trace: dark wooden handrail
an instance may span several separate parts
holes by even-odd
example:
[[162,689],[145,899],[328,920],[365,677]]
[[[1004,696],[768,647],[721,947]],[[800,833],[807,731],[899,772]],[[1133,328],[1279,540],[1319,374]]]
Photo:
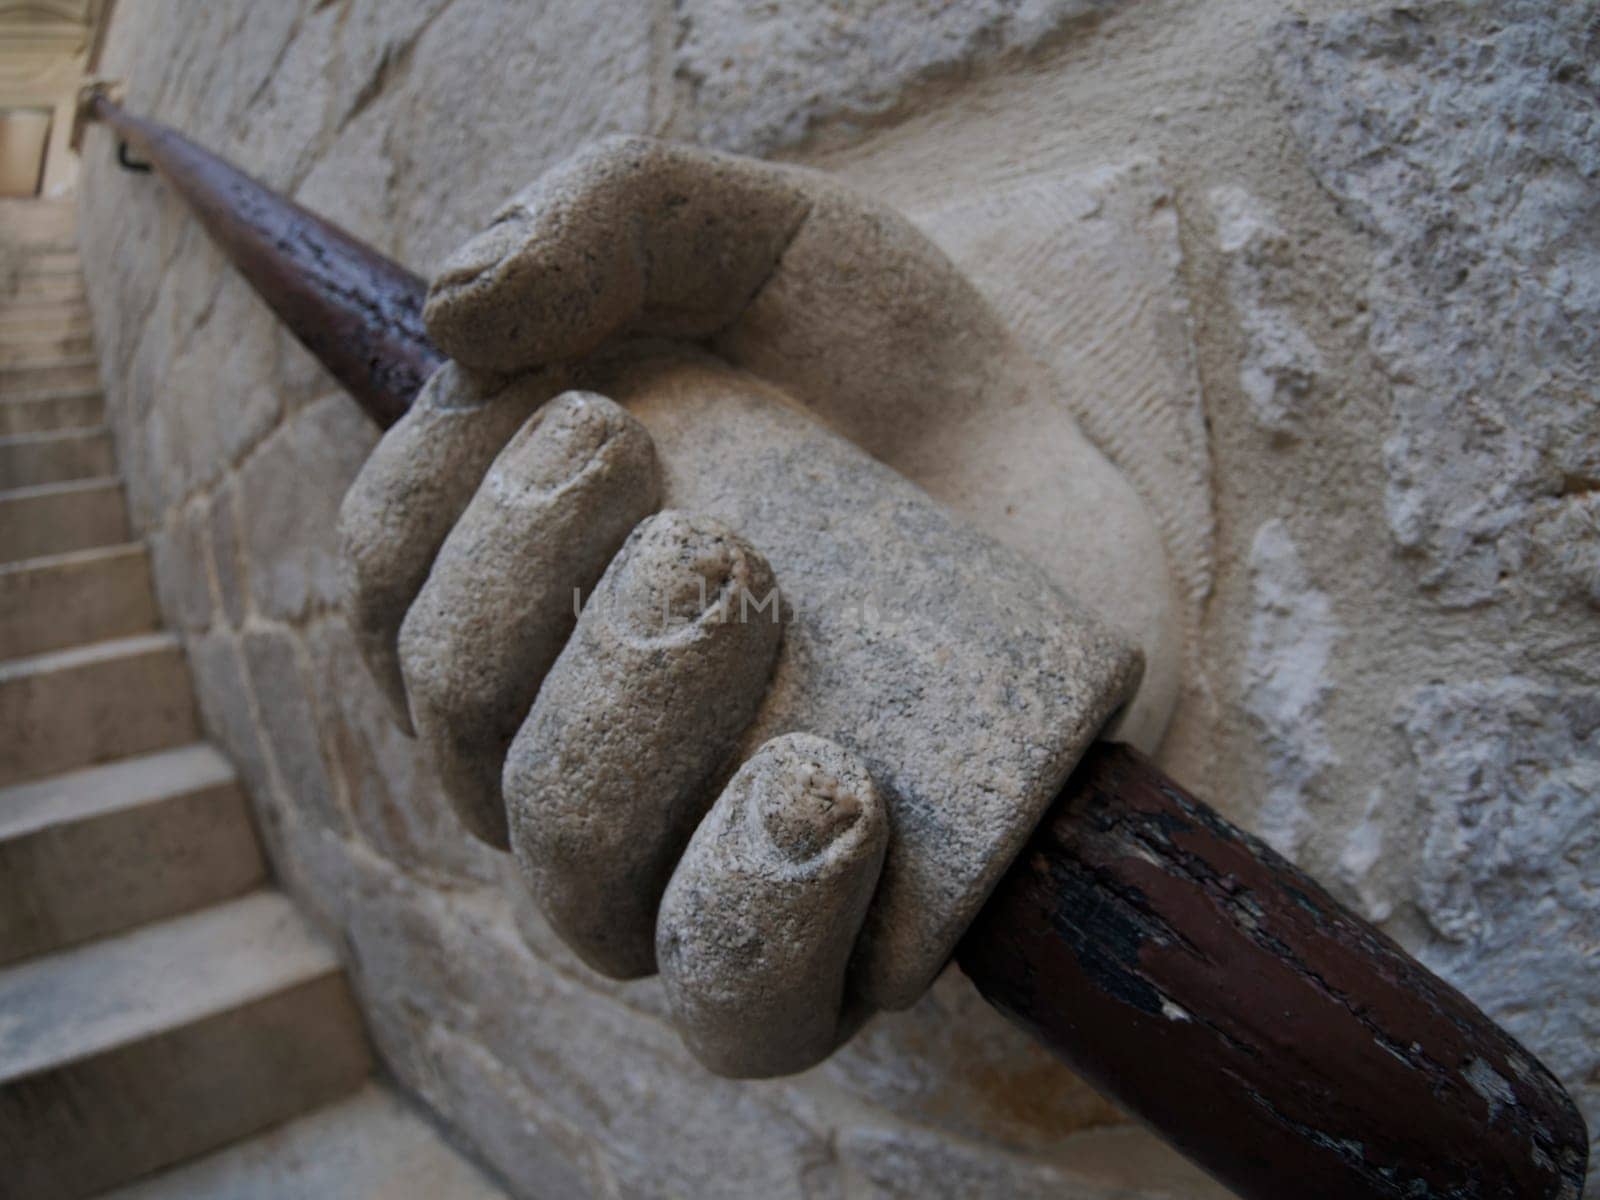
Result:
[[427,286],[421,278],[310,211],[277,194],[170,128],[127,113],[102,90],[86,97],[88,115],[108,125],[180,195],[217,245],[298,339],[384,429],[401,417],[424,381],[444,360],[425,334],[420,310]]
[[[1584,1187],[1588,1141],[1584,1120],[1554,1075],[1479,1009],[1285,860],[1193,797],[1128,747],[1101,742],[1085,759],[963,940],[956,959],[986,999],[1224,1184],[1250,1200],[1577,1200]],[[421,326],[423,280],[162,125],[129,115],[102,92],[87,99],[88,114],[108,125],[177,191],[265,301],[383,428],[399,418],[440,358]]]

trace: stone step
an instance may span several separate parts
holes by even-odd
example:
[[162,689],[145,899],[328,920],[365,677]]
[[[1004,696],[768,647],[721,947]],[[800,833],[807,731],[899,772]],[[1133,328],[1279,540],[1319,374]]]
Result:
[[88,306],[85,298],[74,298],[42,300],[0,294],[0,332],[12,333],[25,330],[50,331],[65,327],[86,328],[92,320],[92,311]]
[[66,328],[78,333],[90,327],[93,314],[85,296],[62,296],[42,297],[27,293],[7,293],[0,289],[0,337],[25,333],[53,333]]
[[7,1193],[36,1200],[66,1200],[88,1196],[223,1146],[356,1090],[372,1066],[356,1007],[334,952],[279,894],[265,891],[0,971],[0,1153]]
[[27,302],[67,299],[81,299],[85,294],[84,282],[81,273],[75,270],[63,272],[55,271],[42,272],[23,266],[4,280],[10,286],[6,294],[8,300]]
[[0,564],[124,543],[129,538],[129,528],[120,480],[110,477],[0,492]]
[[22,244],[23,258],[46,257],[57,255],[69,256],[76,261],[81,262],[75,228],[65,228],[57,230],[42,230]]
[[441,1138],[433,1126],[402,1099],[380,1085],[370,1083],[352,1097],[299,1118],[278,1129],[217,1152],[205,1158],[108,1194],[103,1200],[279,1200],[290,1197],[315,1197],[319,1200],[504,1200],[506,1194]]
[[0,307],[0,338],[23,339],[34,337],[54,337],[80,333],[85,334],[92,332],[92,317],[87,305],[77,304],[68,306]]
[[29,396],[51,391],[94,388],[99,387],[98,364],[93,356],[63,360],[54,364],[0,368],[0,399],[10,399]]
[[9,286],[10,294],[23,296],[42,294],[35,290],[38,286],[53,287],[64,282],[75,283],[77,292],[83,292],[83,277],[77,256],[56,251],[45,251],[35,254],[23,254],[14,268],[1,277]]
[[240,896],[262,885],[266,873],[244,794],[229,763],[209,744],[195,743],[0,790],[0,964],[54,951]]
[[0,438],[0,489],[10,489],[107,476],[116,470],[110,431],[102,426],[14,435]]
[[54,252],[78,254],[75,214],[67,218],[46,218],[41,220],[31,215],[20,217],[11,211],[0,211],[0,220],[5,223],[16,247],[28,253],[49,253]]
[[31,313],[25,309],[8,313],[0,312],[0,345],[15,345],[52,339],[64,333],[79,334],[91,332],[92,310],[84,304],[67,307],[55,306]]
[[153,632],[160,628],[159,614],[153,594],[147,550],[142,543],[129,543],[0,565],[0,661],[36,655],[73,646]]
[[112,640],[0,663],[0,729],[6,732],[0,744],[0,787],[137,754],[177,746],[198,738],[193,697],[180,639],[167,632]]
[[0,225],[6,227],[14,249],[24,258],[62,254],[78,257],[78,246],[75,222],[20,220],[12,213],[0,213]]
[[34,290],[37,283],[53,283],[70,282],[75,283],[74,296],[83,296],[83,271],[76,269],[63,270],[47,257],[61,253],[59,246],[54,250],[39,251],[46,256],[28,256],[24,254],[11,263],[10,269],[0,272],[0,295],[8,299],[50,299],[60,288],[43,291]]
[[70,235],[76,232],[76,213],[75,202],[69,199],[8,198],[0,202],[0,219],[4,220],[13,238],[24,245],[34,243],[44,236],[62,233]]
[[104,424],[105,414],[103,394],[98,389],[56,392],[28,398],[0,401],[0,438],[22,434],[47,432],[65,429],[88,428]]
[[57,241],[48,241],[39,245],[28,245],[21,248],[18,256],[22,264],[19,274],[25,277],[31,273],[43,274],[69,272],[80,272],[82,263],[75,248],[61,246]]
[[57,365],[65,360],[81,359],[94,353],[92,336],[86,331],[63,336],[52,337],[36,334],[21,336],[0,334],[0,367],[11,368]]

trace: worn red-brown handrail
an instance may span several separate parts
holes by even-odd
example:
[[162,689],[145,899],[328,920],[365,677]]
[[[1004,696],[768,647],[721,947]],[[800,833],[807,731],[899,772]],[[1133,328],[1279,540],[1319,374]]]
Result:
[[[1577,1200],[1583,1189],[1588,1145],[1584,1121],[1554,1075],[1480,1010],[1290,864],[1165,777],[1127,746],[1100,743],[1086,757],[959,947],[956,960],[988,1000],[1228,1187],[1250,1200]],[[87,105],[178,192],[270,307],[384,428],[399,418],[440,358],[421,327],[422,280],[164,126],[132,116],[101,93]]]
[[444,359],[427,338],[421,316],[424,280],[310,211],[277,194],[173,130],[125,112],[102,91],[87,97],[88,115],[112,125],[124,142],[145,158],[185,202],[217,245],[304,345],[383,428],[400,419],[424,381]]

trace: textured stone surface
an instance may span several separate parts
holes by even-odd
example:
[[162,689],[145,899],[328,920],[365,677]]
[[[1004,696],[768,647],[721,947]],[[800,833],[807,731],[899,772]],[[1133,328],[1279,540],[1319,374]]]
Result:
[[[1591,378],[1585,188],[1537,215],[1588,150],[1594,53],[1576,4],[1413,5],[1404,12],[1318,0],[1287,30],[1279,0],[1219,0],[1115,6],[1019,53],[961,32],[1000,8],[937,12],[916,0],[883,0],[874,11],[940,78],[886,73],[855,51],[804,61],[771,53],[774,18],[751,6],[556,0],[533,15],[513,0],[288,0],[278,5],[142,0],[115,22],[104,69],[128,80],[130,104],[237,158],[427,273],[530,179],[590,139],[611,132],[815,130],[793,154],[917,215],[1008,320],[1038,333],[1059,381],[1050,395],[1137,485],[1156,515],[1197,633],[1165,765],[1243,820],[1278,781],[1278,743],[1246,705],[1253,679],[1297,670],[1294,638],[1273,643],[1283,663],[1247,670],[1258,598],[1250,551],[1264,519],[1285,517],[1302,570],[1338,628],[1315,721],[1337,759],[1309,786],[1302,859],[1507,1019],[1569,1083],[1593,1069],[1569,1036],[1589,1004],[1589,943],[1571,914],[1535,931],[1515,889],[1486,882],[1485,916],[1505,934],[1454,944],[1431,932],[1416,893],[1435,808],[1402,725],[1419,683],[1451,689],[1453,711],[1515,706],[1495,690],[1511,678],[1570,713],[1595,689],[1592,471],[1528,488],[1526,460],[1570,439],[1570,380]],[[728,1084],[701,1073],[667,1026],[660,980],[615,984],[588,973],[528,906],[496,895],[506,859],[462,837],[415,745],[390,727],[335,611],[287,619],[261,605],[267,575],[300,574],[343,489],[301,470],[275,439],[331,386],[225,267],[167,188],[117,169],[110,139],[92,130],[85,150],[81,237],[111,420],[139,531],[167,525],[183,500],[233,495],[238,539],[212,538],[216,582],[232,554],[244,602],[190,643],[189,661],[207,717],[225,714],[280,877],[338,920],[388,1066],[528,1195],[867,1195],[967,1178],[1040,1180],[1075,1155],[1120,1168],[1072,1175],[1060,1191],[1090,1197],[1147,1193],[1180,1171],[1136,1129],[1100,1129],[1115,1112],[997,1016],[952,972],[909,1012],[879,1016],[821,1070],[780,1084]],[[330,775],[353,832],[328,834],[266,768],[255,714],[281,700],[252,694],[237,642],[214,631],[235,613],[298,641]],[[1277,225],[1257,267],[1264,302],[1303,331],[1323,361],[1289,436],[1264,431],[1240,378],[1249,347],[1234,267],[1255,253],[1222,248],[1214,196],[1237,187]],[[179,411],[211,453],[273,473],[313,539],[262,538],[237,465],[211,474],[184,447]],[[942,497],[1004,542],[1052,546],[1056,532],[1028,498],[951,486]],[[1402,400],[1409,411],[1397,497],[1427,497],[1424,542],[1397,553],[1384,501]],[[1013,478],[1075,437],[1044,407],[1030,412],[998,460]],[[876,376],[822,409],[891,456],[903,431],[870,429]],[[1526,353],[1527,314],[1555,292],[1570,305],[1572,337]],[[1507,822],[1502,879],[1542,880],[1520,822]],[[894,1136],[882,1169],[840,1162],[861,1126]],[[1519,734],[1524,776],[1545,756],[1581,779],[1559,736]],[[1437,736],[1443,760],[1506,727],[1486,717]],[[940,442],[927,424],[931,462],[970,462],[970,429]],[[1533,387],[1455,385],[1490,358]],[[1494,570],[1464,535],[1507,515]],[[786,14],[804,44],[840,7]],[[1506,603],[1460,607],[1490,574]],[[1437,808],[1446,829],[1465,828],[1472,804]],[[1202,1197],[1212,1185],[1188,1175],[1169,1194]],[[1187,530],[1204,555],[1173,551],[1172,529]],[[1512,292],[1505,264],[1535,246]],[[166,369],[181,354],[186,392],[180,399]],[[692,55],[709,84],[674,74]],[[697,10],[730,23],[687,29]],[[1047,25],[1073,6],[1039,6]],[[826,341],[812,361],[842,362]]]
[[943,1141],[895,1130],[851,1130],[841,1139],[840,1152],[849,1169],[860,1177],[864,1185],[860,1195],[882,1199],[916,1196],[928,1200],[948,1200],[981,1195],[1003,1195],[1021,1200],[1039,1200],[1069,1194],[1074,1181],[1047,1166],[1008,1161],[1002,1158],[972,1155]]
[[821,428],[759,381],[710,361],[667,357],[621,365],[609,388],[653,433],[665,471],[664,503],[720,519],[761,547],[777,572],[785,606],[798,615],[787,624],[773,681],[742,745],[744,756],[780,732],[814,732],[864,756],[890,809],[893,828],[882,887],[869,912],[857,968],[860,995],[876,1007],[903,1008],[915,1001],[947,959],[961,931],[1081,752],[1138,683],[1139,657],[1030,563],[939,508],[924,492]]
[[253,605],[265,616],[292,619],[304,616],[314,609],[337,604],[341,596],[337,531],[338,502],[377,439],[373,427],[347,397],[338,394],[325,397],[283,424],[240,469],[237,502],[246,553],[251,563],[250,582]]
[[1302,429],[1304,408],[1315,402],[1314,385],[1323,366],[1319,353],[1289,306],[1278,296],[1294,268],[1284,232],[1261,202],[1236,185],[1214,189],[1207,198],[1217,227],[1217,245],[1228,261],[1228,289],[1241,334],[1240,386],[1250,400],[1253,417],[1262,428],[1275,434],[1296,434]]
[[1591,13],[1585,5],[1506,0],[1486,6],[1433,5],[1419,13],[1353,14],[1314,26],[1289,25],[1278,42],[1277,69],[1313,171],[1375,240],[1370,343],[1391,381],[1393,415],[1386,455],[1389,523],[1397,540],[1418,555],[1422,582],[1451,607],[1515,597],[1540,600],[1559,588],[1594,603],[1600,599],[1600,530],[1593,521],[1595,482],[1600,479],[1600,424],[1594,420],[1594,382],[1600,363],[1600,254],[1592,231],[1600,215],[1600,115],[1592,99],[1599,78]]
[[1257,532],[1251,550],[1252,621],[1245,665],[1244,708],[1261,727],[1271,783],[1257,816],[1257,831],[1283,854],[1294,857],[1316,818],[1312,803],[1321,772],[1334,762],[1334,752],[1322,717],[1331,684],[1326,673],[1338,635],[1327,595],[1311,581],[1286,524],[1281,519],[1264,523]]
[[22,563],[0,565],[0,660],[23,657],[81,644],[154,631],[161,623],[151,584],[149,560],[143,546],[122,544]]
[[37,778],[118,757],[169,747],[194,739],[196,729],[195,704],[185,669],[182,644],[172,633],[153,633],[79,646],[0,664],[0,720],[8,734],[0,746],[0,786]]
[[659,477],[651,437],[637,421],[608,399],[592,393],[568,391],[545,405],[507,442],[441,547],[424,585],[408,610],[400,631],[401,664],[412,717],[445,792],[469,831],[497,849],[507,846],[505,807],[501,799],[501,775],[508,749],[577,619],[577,598],[591,592],[624,541],[659,502]]
[[249,818],[247,801],[225,759],[207,744],[195,744],[84,769],[0,791],[0,963],[40,955],[227,900],[262,884],[266,867]]
[[97,392],[66,392],[30,399],[11,400],[0,407],[0,437],[96,426],[104,423],[103,399]]
[[[902,831],[861,962],[858,992],[872,1006],[905,1007],[931,979],[975,903],[1044,801],[1131,680],[1093,633],[1061,642],[1051,631],[1087,627],[1071,606],[1050,602],[1040,580],[914,505],[911,491],[859,466],[791,419],[762,418],[759,388],[702,369],[673,372],[671,365],[623,371],[618,385],[672,441],[670,500],[717,513],[758,535],[796,579],[789,655],[750,746],[772,731],[811,728],[853,741],[879,765]],[[935,346],[911,318],[930,313],[951,324],[970,314],[976,363],[957,376],[1003,392],[1032,378],[981,301],[907,225],[817,178],[616,138],[578,156],[535,186],[443,267],[429,292],[429,331],[478,369],[516,369],[584,353],[624,331],[704,335],[735,322],[728,345],[787,374],[796,356],[772,321],[786,306],[770,280],[747,315],[738,306],[773,266],[773,246],[792,242],[779,275],[784,288],[849,295],[856,271],[828,241],[834,232],[865,261],[883,260],[907,282],[884,288],[887,315],[868,298],[876,325],[905,322],[874,345],[834,314],[812,312],[800,343],[833,332],[854,357],[876,349],[892,364]],[[633,975],[654,967],[653,922],[666,871],[705,800],[684,801],[724,752],[715,739],[691,777],[656,767],[655,736],[616,716],[651,710],[656,668],[640,661],[632,673],[590,655],[580,636],[548,682],[506,766],[517,857],[548,918],[584,959],[608,974]],[[400,644],[412,711],[458,804],[466,782],[473,827],[494,837],[500,710],[515,715],[541,671],[536,663],[491,678],[518,660],[499,651],[543,630],[541,589],[569,574],[526,557],[501,563],[506,507],[497,495],[515,474],[506,451],[451,536],[405,621]],[[1021,769],[997,747],[1020,739],[942,709],[946,688],[933,678],[906,690],[905,662],[941,659],[969,694],[1061,694],[1071,713],[1014,713],[1046,753]],[[359,565],[373,537],[413,543],[396,509],[357,491],[346,545]],[[397,480],[437,470],[435,442],[418,441],[415,454],[393,453]],[[907,616],[935,596],[963,640]],[[617,800],[660,789],[666,797],[640,826]],[[738,237],[706,270],[706,252],[731,214]],[[961,661],[1009,664],[1003,684],[955,667]],[[975,806],[961,775],[1010,799]],[[877,690],[906,695],[904,716],[888,718]],[[725,1067],[740,1060],[701,1036],[697,1045]],[[919,564],[924,558],[961,565],[942,580]],[[980,750],[959,750],[958,726],[980,739]],[[967,593],[995,592],[992,616]],[[638,245],[607,236],[617,227],[637,230]],[[696,739],[675,729],[674,757]],[[622,704],[613,680],[627,680],[631,694]],[[643,750],[627,747],[627,732],[646,739]],[[431,530],[439,511],[416,513]]]
[[[976,284],[1028,351],[1051,371],[1054,399],[1139,491],[1159,530],[1172,582],[1132,577],[1131,556],[1115,563],[1095,560],[1092,544],[1051,555],[1061,531],[1052,506],[1042,504],[1024,529],[1015,503],[971,512],[979,525],[1054,571],[1056,580],[1141,646],[1147,662],[1141,702],[1151,714],[1164,712],[1193,677],[1205,607],[1214,583],[1216,546],[1209,439],[1194,358],[1173,191],[1154,162],[1136,159],[1079,172],[1063,172],[915,213],[916,221]],[[1121,736],[1154,747],[1161,732],[1131,713]],[[1028,436],[1051,443],[1055,424],[1049,410],[1032,412]],[[1011,469],[1024,462],[1020,447],[1012,447]],[[1053,468],[1067,474],[1073,468],[1059,460]]]
[[1423,687],[1408,698],[1398,714],[1417,766],[1416,790],[1424,802],[1424,833],[1414,900],[1436,936],[1421,951],[1422,960],[1454,982],[1557,1068],[1573,1086],[1593,1132],[1600,1123],[1600,1006],[1592,975],[1572,974],[1572,955],[1589,958],[1600,951],[1600,823],[1595,820],[1596,797],[1600,795],[1600,702],[1592,689],[1577,690],[1519,677]]
[[887,814],[863,762],[839,746],[808,734],[789,734],[766,743],[734,776],[693,835],[664,895],[656,931],[657,958],[677,1028],[701,1062],[732,1078],[791,1074],[821,1062],[839,1043],[848,962],[879,873],[888,836]]
[[16,437],[0,436],[0,488],[7,489],[114,475],[110,438],[105,430],[68,429]]
[[153,577],[156,584],[157,598],[167,625],[184,631],[203,632],[210,626],[214,604],[204,544],[207,515],[205,502],[198,502],[177,511],[168,525],[150,538]]
[[298,809],[321,826],[341,833],[347,829],[349,819],[339,806],[322,755],[317,707],[307,688],[298,660],[297,639],[276,630],[250,630],[241,640],[251,690],[258,699],[257,718],[283,784],[294,798]]
[[[561,4],[532,19],[518,0],[411,0],[403,4],[367,1],[350,9],[338,33],[349,44],[359,44],[367,72],[302,186],[300,198],[427,273],[531,179],[589,138],[612,132],[643,132],[649,127],[656,88],[650,56],[655,34],[652,7],[625,0]],[[491,93],[508,98],[506,104],[483,102]]]
[[1002,1196],[1019,1200],[1057,1200],[1062,1197],[1114,1195],[1120,1200],[1216,1200],[1232,1195],[1211,1182],[1178,1177],[1161,1180],[1157,1171],[1145,1171],[1158,1177],[1142,1184],[1120,1163],[1116,1144],[1094,1149],[1090,1162],[1074,1169],[974,1151],[966,1145],[917,1131],[866,1127],[846,1130],[839,1140],[839,1153],[850,1188],[849,1195],[867,1200],[959,1200],[979,1196]]
[[[1036,330],[1024,342],[972,284],[905,217],[818,175],[636,138],[612,138],[585,149],[531,186],[449,260],[431,285],[426,313],[433,338],[478,369],[511,370],[577,357],[626,335],[713,336],[722,355],[779,385],[836,429],[1041,565],[1060,587],[1127,632],[1153,660],[1149,679],[1119,721],[1118,733],[1148,748],[1158,743],[1176,697],[1183,618],[1195,609],[1179,614],[1154,518],[1139,496],[1087,439],[1056,397],[1062,385],[1031,351],[1054,340]],[[1103,186],[1126,209],[1163,204],[1159,188],[1147,177],[1125,193]],[[1143,405],[1170,418],[1165,388]]]
[[0,564],[124,543],[129,538],[129,521],[121,487],[114,481],[86,481],[0,493]]
[[[880,897],[869,916],[856,992],[872,1006],[904,1008],[932,981],[966,922],[1086,743],[1135,687],[1132,666],[1074,603],[1051,595],[1043,577],[920,506],[916,492],[796,423],[753,381],[673,366],[622,370],[617,384],[657,435],[670,438],[668,503],[722,517],[773,555],[797,611],[771,693],[746,750],[774,731],[812,730],[857,747],[880,773],[897,829]],[[980,294],[907,221],[821,176],[636,138],[611,138],[586,149],[536,182],[445,263],[430,285],[426,314],[431,336],[465,365],[481,371],[514,371],[586,356],[629,335],[716,336],[724,351],[861,431],[868,446],[944,476],[935,492],[960,494],[966,481],[928,452],[929,427],[987,451],[990,488],[1018,488],[1025,419],[991,418],[977,406],[1044,411],[1050,384]],[[532,633],[527,605],[549,608],[488,541],[480,493],[443,550],[401,634],[407,691],[448,786],[479,832],[498,835],[493,745],[469,747],[453,727],[495,734],[529,697],[498,682],[511,614]],[[633,974],[653,964],[647,931],[659,892],[633,899],[582,843],[593,838],[535,810],[520,816],[531,842],[517,848],[549,916],[587,959],[609,973]],[[1047,469],[1056,494],[1028,496],[1054,547],[1071,528],[1079,574],[1107,564],[1124,592],[1166,599],[1168,576],[1136,499],[1123,508],[1104,501],[1126,487],[1088,445],[1067,443]],[[1139,694],[1122,724],[1153,742],[1173,701],[1170,677],[1165,694]],[[656,846],[625,846],[613,836],[605,842],[631,878],[661,884]],[[564,791],[558,780],[536,772],[518,806]],[[565,736],[578,722],[560,726],[562,774],[585,754]],[[423,443],[407,476],[438,469],[432,445]],[[357,523],[348,549],[359,563],[372,533]],[[1171,613],[1160,602],[1143,625],[1170,629]],[[567,874],[553,866],[546,835],[570,857]],[[534,663],[511,672],[523,688],[540,673]],[[972,696],[992,697],[992,711],[974,720]],[[615,947],[595,916],[606,911],[618,928]],[[1054,704],[1011,702],[1016,694],[1054,697]],[[564,699],[598,729],[605,721]],[[426,660],[412,671],[412,640]]]
[[[544,1196],[576,1176],[596,1195],[814,1198],[842,1196],[828,1136],[783,1084],[743,1085],[711,1076],[694,1062],[670,1028],[598,993],[586,979],[568,975],[525,953],[499,894],[426,891],[378,866],[361,867],[359,899],[347,917],[350,931],[363,947],[361,971],[379,1045],[404,1080],[446,1111],[480,1113],[507,1162],[550,1173],[518,1178],[519,1195]],[[510,1101],[512,1119],[489,1119]],[[491,1010],[480,1003],[485,995],[498,997]]]
[[746,619],[729,605],[774,594],[773,569],[749,543],[718,521],[668,509],[640,525],[608,567],[505,758],[505,798],[513,847],[523,880],[551,923],[578,955],[603,974],[625,979],[655,972],[656,912],[672,870],[704,811],[709,778],[732,750],[761,700],[783,629],[775,618]]
[[289,1196],[316,1196],[324,1200],[364,1200],[411,1195],[437,1200],[503,1200],[506,1194],[451,1148],[438,1131],[396,1095],[379,1085],[369,1084],[353,1096],[189,1164],[106,1195],[108,1200],[277,1200]]
[[104,370],[126,370],[134,409],[144,414],[142,436],[132,440],[134,456],[124,455],[119,442],[119,464],[126,473],[141,466],[146,477],[139,486],[130,486],[130,501],[139,522],[148,523],[168,507],[184,501],[217,478],[226,465],[221,433],[222,415],[218,401],[219,381],[204,355],[193,353],[188,330],[204,298],[185,290],[166,288],[156,294],[143,330],[124,364],[103,363]]
[[320,731],[329,770],[360,840],[381,856],[424,878],[444,883],[462,879],[489,882],[499,878],[492,860],[498,857],[475,838],[462,837],[459,820],[449,805],[441,802],[436,781],[425,764],[421,746],[401,732],[361,660],[343,615],[331,614],[308,629],[304,636],[311,677],[310,687],[320,704]]
[[441,1111],[501,1111],[508,1119],[482,1122],[478,1131],[486,1157],[497,1164],[504,1176],[524,1187],[533,1182],[543,1193],[556,1196],[608,1195],[617,1193],[610,1176],[601,1165],[591,1136],[532,1091],[516,1071],[494,1057],[483,1046],[441,1025],[427,1030],[424,1047],[429,1073],[421,1081],[411,1081],[426,1101]]
[[383,437],[341,502],[339,521],[344,610],[369,668],[403,728],[411,725],[397,643],[405,614],[423,587],[441,545],[472,499],[495,456],[538,405],[551,396],[552,387],[535,375],[507,385],[482,384],[448,363],[431,377],[413,406]]
[[238,628],[245,620],[248,583],[245,564],[239,552],[239,520],[234,501],[234,487],[231,481],[216,489],[206,509],[207,525],[204,535],[208,542],[206,549],[216,586],[221,616],[230,627]]
[[281,345],[278,331],[260,318],[261,301],[243,280],[210,255],[195,255],[195,289],[215,288],[195,327],[190,354],[193,360],[209,368],[207,375],[194,381],[213,405],[226,404],[226,413],[219,423],[222,452],[229,461],[235,461],[275,427],[283,414],[289,391],[277,381]]
[[629,335],[705,338],[728,327],[771,276],[812,206],[812,195],[822,181],[744,158],[712,155],[655,139],[614,137],[586,147],[530,184],[496,213],[491,223],[450,256],[431,280],[425,313],[430,337],[457,362],[481,371],[513,372],[585,356],[613,338]]
[[[1594,485],[1600,460],[1594,386],[1600,355],[1596,274],[1600,116],[1593,103],[1596,32],[1585,6],[1507,0],[1480,6],[1436,5],[1286,24],[1272,39],[1277,85],[1309,167],[1371,244],[1366,341],[1388,390],[1384,517],[1429,605],[1419,621],[1459,612],[1465,656],[1439,652],[1421,662],[1422,689],[1396,671],[1390,696],[1416,776],[1410,789],[1373,780],[1362,816],[1347,833],[1339,868],[1362,902],[1382,913],[1412,903],[1432,933],[1418,953],[1528,1043],[1577,1093],[1593,1133],[1600,1104],[1593,1083],[1597,989],[1586,964],[1596,947],[1593,853],[1588,846],[1596,761],[1591,698],[1600,678],[1594,619],[1600,552]],[[1395,802],[1416,812],[1416,828],[1382,818]]]
[[281,894],[258,890],[247,896],[14,966],[0,975],[0,998],[9,1016],[0,1038],[0,1128],[9,1186],[46,1200],[94,1194],[259,1131],[358,1088],[372,1066],[358,1011],[333,950]]
[[1061,1130],[1113,1125],[1123,1119],[1117,1109],[1051,1056],[1039,1054],[1037,1045],[1017,1027],[999,1020],[958,968],[950,967],[911,1010],[874,1018],[822,1068],[827,1080],[862,1103],[956,1135],[1030,1151],[1051,1152],[1059,1146]]
[[261,738],[251,706],[251,692],[246,679],[243,657],[236,641],[219,633],[202,638],[191,638],[187,644],[187,662],[192,675],[205,733],[214,740],[239,770],[253,796],[262,796],[270,793],[270,783]]
[[1111,6],[1117,0],[983,0],[965,5],[923,0],[885,5],[862,4],[851,0],[827,0],[798,9],[752,8],[735,0],[687,0],[675,6],[675,77],[687,91],[688,129],[696,140],[733,149],[766,150],[801,140],[816,125],[831,120],[867,121],[896,109],[918,85],[1040,47],[1084,18]]

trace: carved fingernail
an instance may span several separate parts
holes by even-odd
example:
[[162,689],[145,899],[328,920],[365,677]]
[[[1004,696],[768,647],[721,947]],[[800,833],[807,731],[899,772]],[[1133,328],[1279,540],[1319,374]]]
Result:
[[502,486],[509,486],[523,493],[550,492],[580,475],[619,430],[617,406],[592,393],[573,391],[559,395],[514,435],[494,464],[493,477]]
[[755,800],[763,827],[772,843],[790,862],[801,863],[816,857],[853,827],[862,818],[863,802],[858,794],[862,780],[845,780],[813,758],[786,764],[784,769],[766,775],[755,788]]
[[740,546],[718,526],[677,511],[666,511],[647,521],[624,552],[625,557],[617,583],[618,607],[635,629],[650,634],[664,634],[704,619],[713,622],[726,619],[736,610],[738,588],[751,586],[753,571]]
[[737,771],[697,830],[674,871],[661,905],[656,932],[658,958],[668,1001],[680,1033],[696,1056],[713,1071],[734,1077],[765,1077],[807,1069],[832,1051],[848,1028],[841,1025],[851,953],[878,880],[889,835],[886,811],[861,758],[836,743],[806,734],[786,734],[769,741]]
[[512,209],[501,213],[492,225],[468,241],[449,256],[433,280],[432,291],[438,292],[471,284],[500,265],[503,260],[522,245],[526,238],[526,218],[524,213]]

